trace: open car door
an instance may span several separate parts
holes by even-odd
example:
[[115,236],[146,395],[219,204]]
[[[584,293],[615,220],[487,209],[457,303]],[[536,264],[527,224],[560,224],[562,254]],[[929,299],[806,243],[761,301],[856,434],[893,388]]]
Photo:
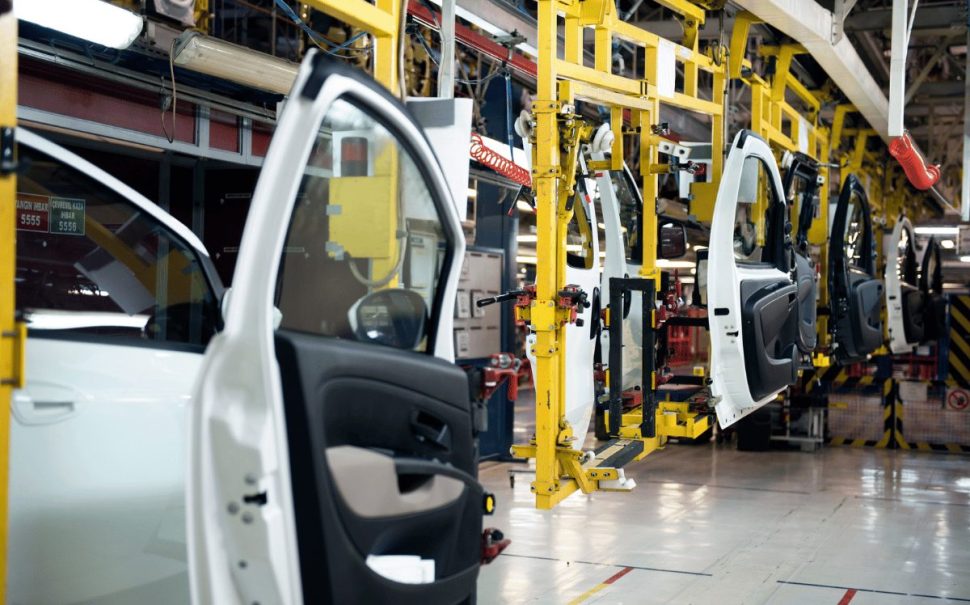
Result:
[[925,295],[920,286],[916,246],[912,225],[907,218],[902,217],[896,222],[887,247],[885,278],[885,292],[890,351],[897,354],[909,352],[924,339],[925,319],[924,315]]
[[[767,143],[751,131],[742,131],[735,137],[726,161],[715,204],[709,247],[707,290],[711,344],[711,390],[720,424],[725,428],[768,402],[797,379],[798,359],[798,288],[792,276],[791,243],[785,228],[787,210],[777,164]],[[765,225],[762,234],[758,232],[758,223]]]
[[919,281],[920,290],[924,295],[923,319],[924,331],[922,343],[928,343],[936,341],[942,337],[946,330],[947,313],[946,306],[946,300],[943,293],[943,280],[941,254],[941,247],[934,237],[931,237],[924,249]]
[[833,336],[833,355],[838,363],[852,363],[864,360],[883,343],[882,321],[880,314],[884,285],[875,277],[875,251],[870,210],[866,193],[857,177],[850,174],[842,188],[833,218],[830,237],[829,273],[831,318],[829,325]]
[[788,203],[792,206],[792,215],[797,221],[792,257],[795,279],[798,291],[798,327],[796,342],[801,353],[810,353],[815,349],[817,342],[816,320],[817,316],[817,276],[815,264],[810,255],[808,237],[808,233],[816,214],[819,171],[818,163],[801,153],[795,153],[785,175],[784,186]]
[[467,377],[453,362],[451,319],[464,244],[460,223],[441,170],[424,135],[400,103],[362,73],[311,51],[300,69],[262,169],[241,242],[224,329],[208,347],[196,391],[188,495],[191,584],[194,603],[367,603],[426,604],[473,602],[479,566],[484,495],[476,479],[477,460]]

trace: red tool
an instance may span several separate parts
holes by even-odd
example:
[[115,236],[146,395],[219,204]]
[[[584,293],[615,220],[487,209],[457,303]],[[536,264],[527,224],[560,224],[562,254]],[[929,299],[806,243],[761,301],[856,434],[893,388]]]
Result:
[[931,188],[939,179],[941,175],[940,166],[928,164],[915,145],[907,131],[901,136],[896,138],[889,144],[889,150],[892,156],[896,158],[903,169],[910,183],[919,190],[926,190]]

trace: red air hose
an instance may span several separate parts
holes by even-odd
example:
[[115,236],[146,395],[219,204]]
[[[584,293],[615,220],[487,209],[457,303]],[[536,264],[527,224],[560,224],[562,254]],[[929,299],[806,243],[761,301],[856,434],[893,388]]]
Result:
[[479,134],[471,133],[470,157],[494,171],[525,187],[531,187],[531,176],[529,171],[507,158],[487,147]]
[[928,190],[939,180],[941,173],[938,165],[928,164],[915,146],[908,132],[904,132],[902,136],[898,137],[891,141],[889,148],[891,155],[896,158],[903,169],[910,183],[919,190]]

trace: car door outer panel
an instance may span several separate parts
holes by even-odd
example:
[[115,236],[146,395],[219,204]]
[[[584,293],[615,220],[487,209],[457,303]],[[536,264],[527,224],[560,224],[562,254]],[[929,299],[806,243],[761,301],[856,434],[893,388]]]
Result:
[[[897,354],[911,351],[924,337],[924,313],[925,296],[919,285],[920,281],[916,275],[917,267],[912,226],[908,218],[902,217],[896,222],[886,252],[886,265],[884,278],[890,351]],[[906,241],[902,260],[904,264],[903,275],[899,275],[900,243]]]
[[[852,363],[864,360],[882,344],[883,336],[880,312],[884,286],[880,280],[874,278],[875,261],[870,210],[866,193],[856,175],[849,175],[841,191],[831,229],[829,278],[830,282],[832,320],[830,324],[834,341],[833,354],[839,363]],[[845,233],[850,202],[854,192],[862,207],[862,267],[851,265],[845,250]]]
[[[319,603],[380,602],[422,605],[429,602],[454,603],[469,598],[479,569],[482,493],[465,487],[457,498],[435,510],[383,517],[366,517],[355,512],[336,488],[326,455],[331,448],[346,446],[374,449],[396,457],[432,460],[476,477],[477,471],[466,373],[455,365],[415,353],[337,340],[327,340],[282,330],[277,333],[277,353],[283,382],[295,506],[305,602]],[[366,566],[366,555],[409,554],[435,560],[436,582],[419,587],[386,580]],[[405,496],[396,494],[400,486],[395,483],[387,493],[390,498]],[[320,574],[324,562],[329,573]]]
[[771,400],[793,380],[797,373],[797,287],[790,273],[777,267],[787,255],[779,253],[776,241],[766,242],[772,247],[774,263],[737,263],[734,254],[734,226],[745,159],[755,157],[762,161],[771,181],[776,211],[784,211],[783,186],[773,154],[765,141],[750,131],[741,131],[736,137],[727,159],[717,196],[711,230],[708,265],[708,306],[711,325],[711,389],[720,426],[727,427]]

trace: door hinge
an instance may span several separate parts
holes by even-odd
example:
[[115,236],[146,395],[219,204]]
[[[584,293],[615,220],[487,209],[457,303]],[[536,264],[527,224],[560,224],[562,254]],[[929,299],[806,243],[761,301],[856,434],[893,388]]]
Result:
[[8,386],[19,389],[24,387],[26,371],[25,350],[27,331],[26,322],[16,322],[13,329],[0,332],[0,342],[5,346],[9,343],[9,351],[11,363],[7,369],[9,376],[0,376],[0,386]]
[[0,128],[0,176],[6,176],[16,172],[18,168],[15,139],[15,128],[7,126]]

